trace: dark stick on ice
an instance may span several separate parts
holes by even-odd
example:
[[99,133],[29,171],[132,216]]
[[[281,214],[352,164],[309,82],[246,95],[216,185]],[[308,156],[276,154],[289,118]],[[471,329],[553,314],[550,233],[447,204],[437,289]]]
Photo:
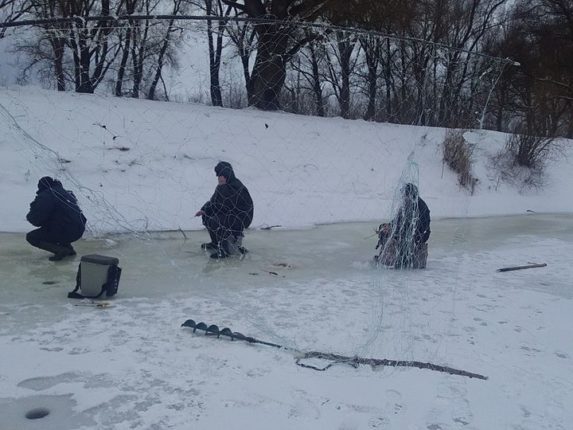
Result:
[[183,236],[186,241],[188,238],[184,231],[181,228],[181,226],[178,230]]
[[531,264],[522,266],[518,266],[508,267],[497,269],[497,272],[505,272],[519,270],[534,268],[538,268],[545,267],[548,265],[546,263],[543,263],[539,264]]
[[261,230],[270,230],[274,228],[278,228],[283,226],[280,225],[271,225],[269,226],[261,227]]
[[[486,376],[445,366],[425,362],[368,358],[344,356],[336,354],[313,351],[305,353],[296,360],[297,365],[315,370],[324,371],[336,364],[348,364],[356,367],[361,364],[364,365],[369,365],[373,367],[382,366],[405,367],[412,367],[431,370],[456,375],[485,380],[489,379]],[[328,360],[332,362],[323,368],[305,364],[300,362],[300,360],[314,358]]]

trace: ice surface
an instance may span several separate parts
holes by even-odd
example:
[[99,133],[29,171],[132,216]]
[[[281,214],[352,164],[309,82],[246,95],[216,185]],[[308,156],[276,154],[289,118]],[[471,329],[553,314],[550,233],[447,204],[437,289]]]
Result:
[[[371,271],[368,262],[375,253],[377,223],[351,223],[323,225],[303,230],[248,230],[244,243],[250,251],[243,260],[235,258],[225,261],[212,261],[199,245],[209,239],[205,231],[145,233],[137,237],[130,235],[109,236],[104,239],[86,239],[75,244],[79,255],[98,254],[118,257],[123,271],[119,297],[124,298],[140,297],[159,298],[178,293],[212,295],[263,286],[282,286],[285,280],[299,282],[320,278],[330,279],[349,278],[358,275],[370,277],[373,282],[388,276],[388,272]],[[468,253],[483,253],[502,246],[509,246],[529,240],[573,240],[573,215],[538,215],[532,214],[524,216],[450,219],[434,220],[431,226],[429,269],[424,275],[444,269],[443,258]],[[30,247],[21,234],[0,234],[0,270],[4,275],[0,282],[0,302],[6,304],[15,302],[58,303],[75,284],[75,276],[80,258],[55,264],[47,260],[48,253]],[[523,261],[500,261],[500,265],[527,263]],[[543,258],[532,249],[529,259]],[[569,295],[570,291],[553,291],[559,294]]]
[[[129,235],[79,241],[76,247],[80,255],[95,253],[118,257],[123,271],[119,292],[108,310],[77,306],[65,294],[72,289],[79,260],[51,263],[46,254],[27,245],[22,234],[0,234],[0,349],[2,353],[0,397],[0,429],[35,428],[23,415],[29,408],[46,407],[52,411],[42,429],[202,428],[396,428],[475,429],[494,428],[568,428],[573,419],[573,412],[565,405],[573,403],[573,346],[571,342],[573,225],[573,216],[532,214],[524,216],[433,220],[427,271],[374,270],[367,262],[374,254],[376,223],[322,225],[305,231],[248,231],[244,243],[250,251],[243,260],[213,261],[198,247],[208,237],[204,231],[155,233],[136,238]],[[355,369],[341,365],[323,373],[295,367],[292,352],[195,335],[179,326],[188,317],[303,351],[314,350],[369,357],[427,361],[484,374],[489,381],[478,381],[413,369]],[[547,263],[547,268],[498,273],[496,269],[530,262]]]

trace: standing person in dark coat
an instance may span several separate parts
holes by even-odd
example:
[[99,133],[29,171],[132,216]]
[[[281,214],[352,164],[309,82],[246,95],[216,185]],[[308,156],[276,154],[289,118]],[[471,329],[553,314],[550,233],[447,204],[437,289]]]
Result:
[[26,217],[31,224],[39,228],[29,232],[26,236],[26,240],[33,246],[53,253],[49,260],[58,261],[68,256],[77,255],[71,243],[81,238],[85,230],[86,219],[78,205],[77,200],[72,192],[64,189],[60,181],[49,177],[43,177],[39,180],[36,198],[30,205],[30,210]]
[[379,231],[379,241],[376,248],[382,247],[377,260],[387,265],[392,265],[396,268],[425,268],[427,257],[427,242],[430,236],[430,211],[423,199],[419,197],[418,187],[411,183],[407,183],[402,190],[402,203],[394,220],[389,224],[381,224]]
[[202,220],[210,235],[211,242],[203,244],[202,249],[215,251],[210,258],[226,258],[231,252],[230,245],[237,244],[239,251],[244,252],[241,243],[244,229],[249,227],[253,219],[254,207],[252,199],[247,188],[235,175],[230,163],[221,160],[214,168],[218,180],[218,184],[211,198],[194,216],[202,216]]

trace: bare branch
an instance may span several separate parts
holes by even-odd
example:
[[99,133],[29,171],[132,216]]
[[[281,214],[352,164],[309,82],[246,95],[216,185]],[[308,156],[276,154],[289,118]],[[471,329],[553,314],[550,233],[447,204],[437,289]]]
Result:
[[232,0],[222,0],[223,3],[240,11],[243,13],[246,13],[246,9],[244,5]]

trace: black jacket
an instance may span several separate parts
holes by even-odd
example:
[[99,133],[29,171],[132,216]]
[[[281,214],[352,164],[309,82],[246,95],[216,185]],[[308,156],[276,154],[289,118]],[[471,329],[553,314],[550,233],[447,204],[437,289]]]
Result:
[[71,233],[76,233],[83,234],[85,229],[86,219],[78,205],[77,200],[73,193],[64,189],[59,183],[49,188],[38,191],[35,199],[30,205],[30,210],[26,217],[31,224],[37,227],[43,227],[57,235],[67,236]]
[[429,238],[431,232],[430,227],[430,211],[427,205],[422,198],[418,197],[418,222],[416,228],[416,232],[415,241],[418,243],[422,243],[426,242]]
[[214,193],[209,201],[205,203],[201,209],[205,212],[207,216],[231,215],[239,218],[242,222],[244,228],[248,228],[252,222],[254,211],[253,201],[247,188],[240,180],[235,177],[231,177],[226,184],[217,186]]
[[[431,232],[430,227],[430,211],[427,205],[422,198],[417,197],[417,205],[406,203],[401,207],[397,216],[393,222],[393,229],[396,239],[402,241],[406,241],[413,236],[415,243],[425,243],[429,238]],[[413,233],[411,224],[414,216],[416,220],[416,224]]]

